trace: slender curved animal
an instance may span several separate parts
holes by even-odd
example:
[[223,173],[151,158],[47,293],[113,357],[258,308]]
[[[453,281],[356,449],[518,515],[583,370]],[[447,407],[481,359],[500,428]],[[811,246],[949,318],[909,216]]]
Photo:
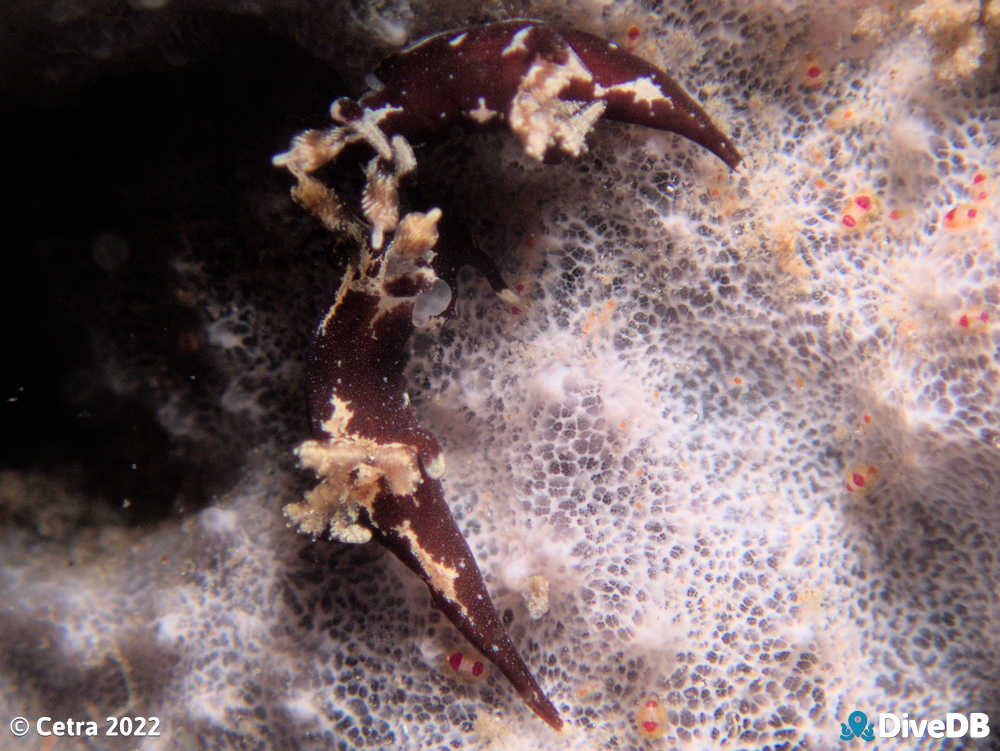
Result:
[[[600,117],[676,132],[708,149],[734,170],[742,159],[733,144],[668,74],[598,36],[521,19],[445,31],[420,41],[386,59],[376,70],[377,85],[356,100],[340,98],[330,106],[335,127],[296,135],[289,150],[274,157],[274,165],[288,168],[297,180],[291,195],[334,232],[357,228],[339,198],[312,174],[354,143],[373,150],[360,205],[370,228],[370,241],[363,241],[359,261],[350,264],[333,303],[317,326],[307,375],[313,436],[295,449],[302,466],[316,472],[319,482],[302,501],[285,506],[286,517],[304,533],[357,543],[378,540],[425,581],[436,604],[473,646],[498,667],[537,715],[558,731],[563,724],[558,711],[543,692],[503,628],[475,560],[444,499],[445,459],[437,439],[419,426],[405,389],[406,344],[413,330],[415,305],[421,320],[441,314],[449,296],[441,297],[439,269],[447,259],[447,242],[438,247],[440,208],[400,215],[399,182],[417,166],[413,147],[459,126],[471,130],[505,125],[520,139],[527,154],[543,162],[578,156],[586,150],[586,136]],[[517,300],[486,258],[474,260],[504,300]]]

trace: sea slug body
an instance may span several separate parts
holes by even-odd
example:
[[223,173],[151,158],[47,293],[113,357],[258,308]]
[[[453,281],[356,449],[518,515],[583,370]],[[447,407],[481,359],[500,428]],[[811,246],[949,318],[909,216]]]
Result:
[[421,142],[455,122],[470,127],[506,124],[520,137],[528,154],[538,159],[580,155],[584,136],[598,117],[676,132],[705,147],[734,169],[741,159],[736,149],[691,97],[663,71],[605,39],[576,30],[554,27],[535,21],[513,20],[435,34],[389,57],[375,70],[382,87],[363,95],[358,104],[369,111],[386,111],[379,125],[388,134],[402,133],[412,142]]
[[[274,164],[288,168],[297,181],[291,195],[332,231],[354,234],[361,245],[360,260],[350,264],[333,302],[316,329],[307,377],[313,436],[295,450],[302,466],[315,472],[319,482],[301,502],[286,505],[285,516],[304,533],[354,543],[377,539],[425,581],[435,602],[477,651],[496,665],[537,715],[558,731],[564,721],[538,685],[503,628],[470,548],[452,517],[443,495],[444,455],[436,438],[419,426],[405,390],[404,371],[408,341],[414,329],[447,312],[453,298],[447,281],[460,261],[477,265],[506,304],[517,305],[518,293],[506,287],[496,267],[481,252],[454,250],[475,243],[439,241],[440,208],[400,214],[399,186],[418,164],[412,147],[457,125],[472,129],[505,125],[519,138],[526,153],[540,162],[579,156],[586,148],[585,138],[600,116],[676,132],[705,147],[734,169],[742,159],[732,144],[687,94],[661,70],[600,37],[535,21],[514,20],[438,33],[391,56],[375,70],[379,84],[356,101],[341,97],[330,106],[335,128],[296,135],[290,150],[274,157]],[[355,143],[367,144],[374,153],[366,167],[360,207],[371,228],[367,244],[337,195],[311,174]]]

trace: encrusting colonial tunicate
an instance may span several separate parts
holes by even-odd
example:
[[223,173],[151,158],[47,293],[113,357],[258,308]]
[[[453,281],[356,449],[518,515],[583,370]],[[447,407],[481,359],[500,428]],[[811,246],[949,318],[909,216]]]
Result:
[[353,143],[364,143],[376,152],[367,165],[361,207],[371,227],[371,240],[360,249],[360,260],[350,265],[333,302],[316,329],[308,376],[313,437],[295,449],[303,467],[313,470],[320,480],[302,502],[286,505],[285,516],[304,533],[349,542],[380,541],[425,581],[435,601],[461,633],[508,678],[531,708],[555,730],[564,723],[530,672],[502,626],[473,555],[445,503],[441,481],[446,463],[438,440],[419,426],[405,390],[406,345],[415,325],[422,326],[446,311],[452,300],[450,286],[437,275],[465,261],[477,266],[505,301],[518,299],[485,256],[456,251],[457,242],[438,244],[441,209],[400,214],[399,181],[417,167],[413,147],[459,124],[469,129],[506,125],[519,137],[528,156],[544,161],[579,156],[586,148],[585,137],[600,117],[676,132],[710,150],[733,169],[741,155],[701,109],[665,72],[599,37],[530,20],[514,20],[448,31],[429,37],[388,58],[376,70],[378,85],[356,101],[340,98],[330,108],[337,127],[298,134],[290,150],[273,158],[275,165],[288,168],[297,179],[292,196],[334,232],[352,229],[336,195],[311,174]]

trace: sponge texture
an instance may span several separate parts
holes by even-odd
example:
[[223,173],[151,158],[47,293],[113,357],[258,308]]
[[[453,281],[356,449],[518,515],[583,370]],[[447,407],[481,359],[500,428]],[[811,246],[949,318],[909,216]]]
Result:
[[[268,435],[244,459],[239,482],[199,512],[139,536],[113,532],[77,566],[56,568],[61,543],[35,544],[15,530],[5,546],[3,633],[23,645],[4,669],[0,703],[9,715],[159,715],[162,736],[141,740],[140,749],[837,748],[841,724],[856,709],[935,719],[950,711],[1000,713],[1000,221],[1000,95],[995,78],[996,9],[965,12],[968,3],[706,2],[636,4],[589,1],[510,8],[607,36],[670,71],[735,141],[746,161],[735,174],[686,140],[636,127],[599,123],[581,158],[550,167],[534,162],[508,132],[470,137],[419,150],[416,198],[460,218],[520,296],[515,308],[468,269],[459,276],[454,317],[415,334],[408,374],[411,402],[448,457],[444,490],[515,643],[569,726],[560,737],[534,718],[499,675],[457,676],[448,658],[468,648],[401,564],[373,547],[309,542],[285,528],[280,511],[307,483],[291,469],[294,398],[268,399],[268,389],[290,389],[301,368],[286,364],[289,321],[246,305],[229,286],[205,284],[196,292],[209,313],[206,344],[241,364],[221,399]],[[446,2],[365,4],[365,20],[329,31],[378,46],[470,20]],[[5,508],[27,509],[60,492],[9,474],[0,483]],[[162,407],[167,431],[208,430],[180,400]],[[662,738],[648,741],[636,716],[651,697],[665,708]],[[326,49],[287,16],[261,2],[261,11],[319,55]],[[200,271],[181,257],[176,268],[197,289]],[[949,747],[925,737],[910,748]],[[252,337],[240,321],[260,322]]]

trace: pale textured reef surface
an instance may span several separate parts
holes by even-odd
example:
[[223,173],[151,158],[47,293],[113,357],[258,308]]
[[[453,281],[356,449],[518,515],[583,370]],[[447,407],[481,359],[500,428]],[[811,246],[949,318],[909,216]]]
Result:
[[[287,202],[280,178],[258,193],[259,214],[284,247],[262,282],[250,268],[228,268],[192,235],[169,256],[219,388],[199,399],[172,381],[144,392],[128,380],[141,366],[114,361],[114,340],[102,373],[115,392],[155,400],[157,420],[173,441],[207,447],[208,460],[234,462],[217,494],[153,526],[136,527],[90,520],[84,496],[24,470],[3,474],[5,648],[0,704],[6,715],[159,714],[166,732],[139,748],[837,748],[840,722],[855,708],[937,717],[954,710],[1000,713],[1000,245],[1000,106],[995,59],[972,65],[977,38],[996,41],[996,8],[964,17],[965,3],[759,3],[691,2],[668,8],[595,2],[478,7],[483,18],[529,13],[624,41],[631,24],[640,29],[635,51],[670,70],[736,142],[747,160],[736,176],[687,141],[637,128],[600,124],[581,160],[540,167],[506,134],[471,137],[421,151],[418,199],[457,213],[528,301],[514,312],[469,272],[462,277],[454,320],[414,338],[410,396],[447,452],[445,490],[517,645],[570,726],[557,738],[496,675],[462,684],[446,671],[445,655],[464,645],[406,570],[375,548],[307,543],[285,528],[279,511],[306,483],[291,471],[290,449],[306,429],[297,399],[310,319],[337,281],[328,245]],[[414,35],[467,22],[457,3],[347,4],[324,17],[302,5],[255,10],[355,83],[382,51]],[[94,71],[148,38],[168,49],[169,2],[126,32],[94,34]],[[656,742],[639,738],[633,715],[650,694],[667,706],[667,734]],[[100,3],[49,5],[53,27],[100,15]],[[548,611],[533,620],[527,607],[535,575],[548,580]],[[875,467],[866,493],[850,492],[844,483],[855,467]],[[106,267],[116,257],[106,240],[93,257]]]

